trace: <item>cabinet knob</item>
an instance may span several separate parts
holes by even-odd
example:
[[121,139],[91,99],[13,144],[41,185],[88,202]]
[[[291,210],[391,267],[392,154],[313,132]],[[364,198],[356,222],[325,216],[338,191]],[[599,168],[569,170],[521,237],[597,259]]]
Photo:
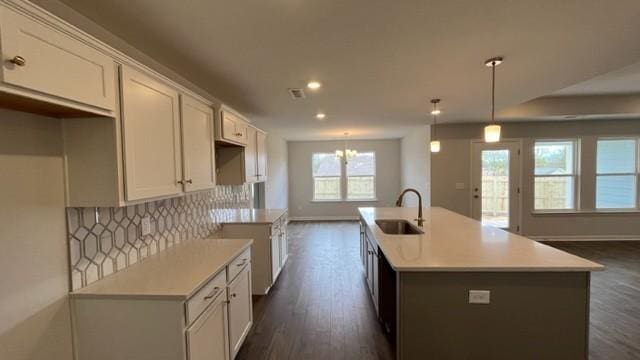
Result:
[[21,67],[26,65],[26,59],[21,56],[16,56],[9,60],[9,62],[13,64]]
[[178,179],[177,184],[184,185],[184,181],[180,180],[179,181]]
[[186,183],[193,184],[193,183],[192,179],[188,179],[187,181],[186,179]]
[[237,297],[236,296],[236,293],[232,293],[231,296],[233,298]]

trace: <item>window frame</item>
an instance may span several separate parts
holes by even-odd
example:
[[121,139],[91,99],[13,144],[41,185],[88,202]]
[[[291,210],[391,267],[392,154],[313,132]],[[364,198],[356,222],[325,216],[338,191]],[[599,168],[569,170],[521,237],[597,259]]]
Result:
[[[640,137],[634,136],[598,136],[595,140],[595,163],[594,165],[595,173],[593,185],[594,186],[593,190],[594,196],[593,203],[594,207],[597,212],[636,211],[640,210]],[[635,172],[631,173],[598,173],[598,153],[599,141],[602,140],[633,140],[635,143]],[[606,207],[598,207],[597,201],[598,197],[597,190],[597,182],[599,177],[606,177],[609,176],[635,176],[635,192],[634,207],[623,208],[617,207],[612,208]]]
[[[349,176],[347,168],[348,164],[342,161],[344,168],[344,183],[345,181],[343,201],[376,201],[377,199],[377,156],[375,151],[362,151],[357,154],[373,153],[373,175],[359,175]],[[373,197],[364,199],[353,199],[349,198],[349,192],[348,183],[350,177],[368,177],[373,176]]]
[[[580,152],[581,144],[579,138],[555,138],[551,139],[545,138],[535,139],[534,138],[531,150],[532,162],[532,177],[531,181],[532,205],[532,213],[574,213],[580,210]],[[573,162],[571,168],[572,174],[556,174],[540,175],[536,174],[536,144],[541,143],[562,143],[567,142],[571,143],[573,154],[572,158]],[[535,187],[537,178],[554,178],[552,177],[563,178],[567,178],[568,177],[572,179],[572,187],[573,203],[571,208],[556,209],[550,208],[536,208],[536,194]]]
[[312,190],[312,202],[332,202],[341,201],[343,197],[343,192],[344,192],[342,179],[344,175],[344,171],[343,166],[341,161],[340,169],[340,173],[338,177],[339,179],[339,197],[336,199],[315,199],[316,193],[316,178],[334,178],[337,176],[315,176],[313,166],[313,160],[316,154],[328,154],[335,157],[335,153],[325,152],[313,152],[311,155],[311,168]]
[[312,191],[310,202],[372,202],[378,202],[377,193],[377,155],[375,150],[357,150],[358,154],[367,153],[373,153],[374,157],[374,170],[373,181],[374,197],[367,199],[348,199],[348,184],[347,165],[342,157],[340,160],[340,198],[336,199],[315,199],[315,177],[313,171],[313,157],[317,154],[330,154],[335,157],[335,152],[319,151],[311,153],[311,169]]

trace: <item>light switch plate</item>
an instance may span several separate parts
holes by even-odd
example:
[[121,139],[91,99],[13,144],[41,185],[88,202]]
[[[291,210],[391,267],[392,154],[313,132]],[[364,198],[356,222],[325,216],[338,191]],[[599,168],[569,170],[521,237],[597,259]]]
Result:
[[465,188],[465,183],[460,182],[456,182],[458,183],[455,183],[455,189],[460,190],[466,189]]
[[145,236],[150,234],[151,233],[150,218],[148,216],[141,219],[141,228],[142,236]]
[[469,293],[469,303],[472,304],[489,304],[490,302],[490,291],[488,290],[470,290]]

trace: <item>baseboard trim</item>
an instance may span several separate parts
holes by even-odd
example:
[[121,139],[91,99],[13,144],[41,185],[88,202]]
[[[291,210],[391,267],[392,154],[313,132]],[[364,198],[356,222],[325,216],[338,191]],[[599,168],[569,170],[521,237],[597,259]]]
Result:
[[359,217],[355,216],[313,216],[309,217],[289,217],[290,222],[291,221],[357,221]]
[[526,236],[529,238],[536,241],[544,241],[548,242],[561,241],[627,241],[640,241],[640,235],[558,235],[554,236],[550,235],[548,236]]

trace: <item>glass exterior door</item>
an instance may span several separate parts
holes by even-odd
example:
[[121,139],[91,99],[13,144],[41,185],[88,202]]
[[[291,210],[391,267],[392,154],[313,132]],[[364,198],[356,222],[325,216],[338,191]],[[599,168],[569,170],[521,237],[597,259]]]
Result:
[[471,196],[473,217],[486,225],[502,228],[514,232],[519,232],[519,193],[520,171],[519,142],[505,142],[494,144],[475,142],[472,145],[472,183]]

